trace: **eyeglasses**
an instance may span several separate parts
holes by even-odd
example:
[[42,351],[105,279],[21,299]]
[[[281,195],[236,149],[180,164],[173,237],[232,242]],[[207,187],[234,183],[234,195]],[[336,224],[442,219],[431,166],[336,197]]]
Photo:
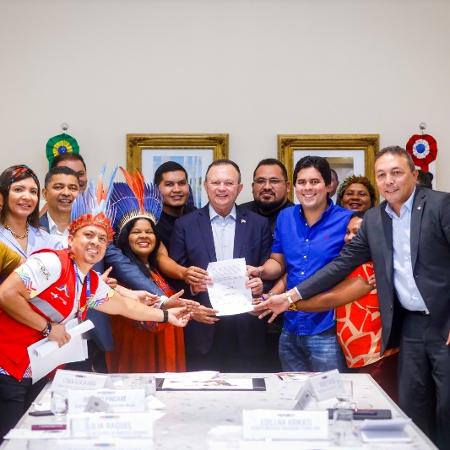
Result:
[[272,186],[277,186],[281,184],[286,182],[286,180],[275,178],[269,178],[271,179],[265,178],[256,178],[258,179],[254,179],[254,183],[259,186],[263,186],[267,183]]

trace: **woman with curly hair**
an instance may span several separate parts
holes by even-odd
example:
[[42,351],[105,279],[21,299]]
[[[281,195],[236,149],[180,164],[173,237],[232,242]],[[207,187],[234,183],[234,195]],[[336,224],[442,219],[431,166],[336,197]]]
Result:
[[346,178],[339,187],[337,195],[337,204],[347,209],[354,211],[359,211],[363,212],[376,205],[376,193],[374,188],[368,178],[364,176],[359,176],[353,175]]

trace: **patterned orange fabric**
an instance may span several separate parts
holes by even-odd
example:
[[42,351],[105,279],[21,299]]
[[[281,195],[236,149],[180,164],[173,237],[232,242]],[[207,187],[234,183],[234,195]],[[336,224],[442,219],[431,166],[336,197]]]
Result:
[[[114,373],[129,373],[162,372],[168,371],[175,372],[182,372],[186,370],[183,330],[170,324],[159,324],[149,329],[136,326],[136,321],[119,316],[111,316],[114,339],[114,351],[107,353],[108,371]],[[174,293],[158,272],[150,272],[153,281],[161,288],[165,295],[169,296]]]
[[[336,317],[337,333],[338,339],[344,353],[348,367],[353,368],[365,366],[373,363],[383,358],[380,354],[381,348],[381,319],[376,288],[368,294],[353,302],[343,306],[336,308]],[[366,263],[354,270],[348,277],[349,279],[359,277],[367,280],[374,272],[373,263]]]

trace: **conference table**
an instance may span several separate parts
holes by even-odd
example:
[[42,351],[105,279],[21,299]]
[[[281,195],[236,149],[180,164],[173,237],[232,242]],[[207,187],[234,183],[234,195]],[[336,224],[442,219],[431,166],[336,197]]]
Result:
[[[296,397],[302,382],[296,380],[282,379],[278,374],[263,373],[259,374],[220,374],[221,378],[263,378],[267,390],[245,391],[156,391],[156,398],[164,404],[164,415],[154,423],[153,447],[149,442],[148,448],[165,450],[174,449],[204,449],[217,450],[225,449],[260,450],[264,449],[273,450],[307,449],[314,450],[340,448],[415,450],[437,449],[432,442],[412,423],[406,426],[405,430],[411,438],[411,442],[359,443],[350,447],[342,446],[338,447],[330,441],[272,441],[267,439],[263,441],[242,440],[242,411],[259,409],[282,410],[292,410],[296,402]],[[401,410],[368,374],[341,374],[342,378],[352,380],[353,386],[353,399],[359,409],[391,409],[393,418],[406,418]],[[53,444],[49,441],[6,440],[1,446],[2,450],[18,450],[51,449]],[[31,428],[32,424],[49,423],[53,418],[33,417],[26,413],[15,428]],[[49,384],[38,396],[37,403],[49,398]],[[326,408],[334,405],[321,402],[315,405],[316,410],[319,404]],[[353,421],[356,427],[358,421]]]

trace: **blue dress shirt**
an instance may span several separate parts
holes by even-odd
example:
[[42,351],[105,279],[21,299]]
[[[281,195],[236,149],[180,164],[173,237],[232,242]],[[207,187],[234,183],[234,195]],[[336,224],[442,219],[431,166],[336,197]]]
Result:
[[[347,225],[352,215],[350,211],[335,205],[330,199],[328,206],[318,221],[314,225],[309,226],[303,213],[301,205],[297,205],[283,210],[279,214],[276,225],[272,252],[283,254],[287,272],[287,288],[290,289],[311,276],[338,255],[343,245]],[[334,326],[334,311],[317,313],[295,312],[286,312],[284,316],[284,327],[288,332],[306,336],[319,334]]]

